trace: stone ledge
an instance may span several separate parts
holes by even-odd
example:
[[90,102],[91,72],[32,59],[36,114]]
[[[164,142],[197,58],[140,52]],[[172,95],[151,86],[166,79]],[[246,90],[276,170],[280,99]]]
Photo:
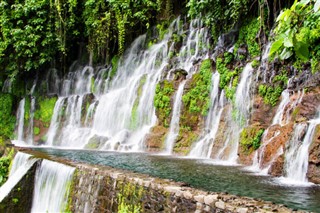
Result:
[[302,211],[294,211],[281,205],[259,199],[255,199],[247,197],[243,197],[221,193],[209,192],[185,186],[185,184],[180,182],[176,182],[166,179],[162,179],[143,174],[136,173],[106,166],[95,165],[73,162],[62,158],[46,156],[39,152],[27,150],[21,150],[40,158],[44,158],[78,168],[74,179],[73,188],[71,193],[72,199],[70,206],[71,212],[116,212],[123,206],[130,208],[138,208],[144,212],[236,212],[240,213],[259,212],[304,212]]

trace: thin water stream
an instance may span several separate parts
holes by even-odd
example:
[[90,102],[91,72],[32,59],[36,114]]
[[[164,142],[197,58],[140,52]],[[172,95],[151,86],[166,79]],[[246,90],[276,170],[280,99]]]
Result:
[[248,172],[242,169],[242,167],[215,165],[211,160],[198,160],[182,158],[175,158],[168,156],[158,156],[139,153],[99,152],[95,151],[79,150],[44,149],[36,148],[35,150],[43,152],[51,156],[57,156],[69,159],[73,161],[94,164],[110,166],[117,168],[143,173],[162,178],[171,179],[175,181],[181,181],[186,183],[193,187],[216,192],[226,192],[237,195],[258,198],[268,201],[284,204],[293,209],[301,209],[320,212],[320,187],[316,185],[308,187],[290,187],[277,182],[277,180],[269,176],[257,176],[253,173]]

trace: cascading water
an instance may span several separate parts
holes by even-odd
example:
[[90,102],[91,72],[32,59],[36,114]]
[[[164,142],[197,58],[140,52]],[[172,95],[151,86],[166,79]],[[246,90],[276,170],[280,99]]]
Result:
[[[284,126],[288,124],[290,122],[292,110],[294,110],[297,105],[300,104],[304,95],[304,92],[299,91],[295,94],[291,95],[289,89],[287,89],[282,92],[281,97],[281,101],[272,122],[272,125],[277,125]],[[280,156],[279,151],[273,156],[271,161],[267,163],[267,165],[266,166],[262,166],[262,162],[264,157],[264,153],[266,149],[266,148],[274,139],[280,135],[280,132],[278,131],[272,136],[267,140],[265,139],[268,134],[269,130],[269,127],[264,133],[262,139],[264,142],[261,147],[257,150],[254,156],[252,165],[248,168],[250,170],[257,171],[261,174],[267,174],[269,169],[272,165],[276,158]],[[289,79],[288,83],[288,87],[289,86],[291,79]],[[294,99],[290,97],[295,96],[295,99]],[[282,152],[283,154],[283,150],[281,148]]]
[[[118,63],[118,68],[115,76],[111,77],[111,68],[98,69],[96,76],[94,70],[88,66],[81,68],[76,63],[70,68],[71,72],[63,80],[55,80],[57,70],[52,70],[48,77],[48,91],[57,91],[57,84],[62,85],[48,132],[46,145],[73,147],[92,147],[109,150],[120,150],[142,151],[144,146],[144,139],[151,127],[155,125],[157,120],[153,103],[156,85],[167,71],[169,79],[172,72],[177,69],[184,69],[188,74],[189,79],[195,71],[193,64],[198,60],[207,57],[209,43],[207,29],[203,27],[200,20],[191,21],[187,37],[183,37],[184,31],[179,17],[169,27],[168,33],[164,37],[164,39],[145,50],[146,42],[146,35],[137,38]],[[176,62],[168,71],[168,64],[174,48],[173,34],[183,38]],[[83,109],[87,106],[87,113],[83,114]],[[86,102],[88,98],[94,99],[90,103]]]
[[290,98],[290,91],[287,89],[283,91],[281,95],[281,101],[276,113],[273,119],[272,125],[278,124],[282,126],[283,126],[289,123],[290,121],[291,116],[290,115],[293,109],[301,102],[304,95],[304,92],[298,91],[297,95],[296,93],[297,98],[295,100],[291,101]]
[[26,140],[27,144],[32,145],[33,143],[33,138],[34,126],[33,124],[34,120],[34,116],[36,100],[33,94],[35,90],[36,84],[36,80],[35,80],[32,87],[30,91],[30,95],[31,99],[29,115],[29,122],[26,135]]
[[24,139],[24,122],[25,106],[25,98],[24,98],[19,102],[19,106],[18,108],[16,118],[17,116],[16,131],[16,136],[18,141],[23,141]]
[[294,130],[293,136],[287,144],[285,156],[284,169],[285,173],[285,177],[294,182],[301,183],[307,183],[308,181],[306,176],[308,168],[308,164],[309,154],[308,150],[313,138],[316,127],[320,124],[320,117],[318,114],[318,118],[308,121],[308,128],[306,123],[296,124]]
[[229,119],[230,126],[227,131],[228,136],[224,144],[223,148],[219,150],[216,158],[219,160],[224,160],[231,163],[236,163],[238,156],[239,138],[242,128],[248,124],[250,112],[251,104],[252,104],[250,91],[251,92],[253,80],[253,69],[250,62],[248,63],[243,70],[241,75],[241,79],[237,88],[235,95],[235,100],[234,105],[230,111],[228,121]]
[[25,154],[26,153],[17,152],[17,153],[13,161],[9,176],[9,178],[4,185],[1,186],[0,191],[0,203],[10,192],[13,188],[29,170],[37,160],[38,159],[31,158],[31,155]]
[[192,150],[191,150],[189,155],[190,157],[203,158],[210,158],[212,148],[212,144],[215,138],[219,125],[220,119],[223,109],[224,104],[223,101],[224,97],[224,93],[222,91],[219,99],[219,86],[220,76],[218,72],[217,72],[212,75],[212,81],[210,99],[211,106],[210,106],[208,115],[206,119],[205,126],[204,131],[205,129],[204,135],[196,144]]
[[72,179],[75,168],[71,167],[58,163],[46,160],[43,160],[40,167],[39,166],[36,172],[35,183],[33,200],[31,212],[65,212],[68,200],[70,183]]
[[173,107],[172,119],[171,119],[169,132],[165,142],[166,146],[165,151],[166,149],[166,153],[171,154],[172,154],[174,145],[174,143],[179,133],[179,125],[181,108],[182,102],[182,98],[183,92],[185,85],[186,81],[185,81],[180,84],[175,96],[175,99]]

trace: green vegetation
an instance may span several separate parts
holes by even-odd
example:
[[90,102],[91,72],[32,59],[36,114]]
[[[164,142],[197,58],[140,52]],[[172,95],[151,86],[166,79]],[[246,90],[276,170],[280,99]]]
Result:
[[137,96],[132,109],[131,112],[130,129],[136,129],[138,125],[138,111],[139,101],[141,97],[142,93],[142,90],[144,85],[146,81],[146,75],[144,75],[140,80],[139,85],[137,91]]
[[[228,66],[231,67],[231,62],[233,61],[233,57],[232,56],[232,60],[230,56],[234,54],[230,53],[224,53],[224,54],[223,58],[219,57],[217,59],[216,63],[217,71],[219,72],[220,76],[220,86],[219,84],[220,89],[224,89],[226,94],[226,96],[228,99],[233,101],[236,90],[236,88],[238,84],[238,80],[240,72],[240,68],[238,67],[237,67],[233,70],[229,69]],[[229,88],[230,82],[232,79],[232,83],[230,87]]]
[[201,13],[204,15],[203,18],[207,25],[211,27],[212,34],[214,39],[217,39],[220,34],[231,30],[240,19],[241,16],[247,14],[249,7],[250,0],[236,0],[228,2],[225,2],[221,0],[207,0],[203,1],[189,0],[187,4],[188,9],[189,9],[188,13],[190,17],[194,18],[199,17]]
[[236,53],[238,49],[241,44],[246,44],[250,55],[252,59],[253,58],[258,56],[261,54],[259,42],[257,40],[257,36],[259,32],[260,28],[260,23],[259,19],[255,18],[245,24],[240,28],[239,37],[237,42],[235,45],[235,46],[234,52]]
[[44,126],[49,127],[50,123],[53,113],[55,104],[57,100],[57,97],[53,97],[51,98],[45,98],[39,99],[39,107],[35,112],[34,118],[43,122],[44,124]]
[[210,103],[210,97],[211,83],[212,71],[211,60],[209,59],[205,59],[201,64],[199,73],[194,74],[190,85],[191,89],[185,94],[183,95],[182,99],[185,106],[191,114],[192,113],[200,113],[203,115],[207,115],[209,109]]
[[154,100],[154,105],[156,109],[159,121],[166,127],[169,127],[170,121],[170,114],[172,109],[171,104],[171,98],[174,93],[174,88],[173,83],[166,80],[163,81],[158,84],[157,83]]
[[4,184],[6,181],[8,177],[9,171],[9,167],[11,160],[9,157],[1,157],[0,160],[0,186]]
[[0,141],[3,141],[13,137],[13,135],[15,124],[16,119],[14,113],[13,114],[14,103],[14,99],[12,95],[8,94],[0,94]]
[[242,130],[240,137],[240,144],[242,148],[246,151],[250,151],[257,150],[260,146],[261,141],[263,133],[264,133],[264,129],[257,128],[255,127],[248,127]]
[[142,205],[142,200],[141,200],[143,196],[143,187],[134,185],[135,184],[129,183],[123,183],[119,193],[117,194],[118,208],[118,212],[121,213],[138,213],[141,211]]
[[319,68],[320,52],[319,39],[320,41],[320,14],[319,10],[320,0],[304,0],[302,1],[295,1],[293,5],[288,9],[283,10],[277,18],[277,25],[274,31],[275,38],[270,50],[270,56],[278,56],[282,60],[290,59],[295,58],[292,60],[299,60],[303,62],[311,61],[312,72],[316,72]]
[[273,80],[272,81],[273,84],[271,85],[267,85],[263,84],[259,85],[258,91],[260,96],[264,98],[264,102],[273,106],[275,106],[276,105],[285,85],[287,85],[288,79],[287,75],[285,71],[282,71],[282,74],[274,76]]
[[169,20],[172,14],[172,2],[168,0],[119,1],[113,0],[61,0],[57,1],[41,0],[18,0],[16,1],[1,1],[0,6],[0,67],[4,72],[3,74],[12,78],[26,71],[30,71],[34,72],[41,68],[45,68],[52,65],[51,62],[56,60],[56,66],[65,69],[77,56],[76,52],[81,43],[85,42],[89,52],[93,53],[93,61],[96,63],[104,63],[109,62],[111,56],[117,54],[121,55],[124,51],[127,43],[132,41],[135,37],[144,33],[159,20]]
[[40,133],[40,128],[38,127],[34,127],[33,131],[34,135],[39,135]]
[[282,88],[278,86],[274,87],[270,86],[267,86],[263,84],[262,83],[259,87],[258,92],[259,90],[259,95],[264,98],[264,102],[273,106],[275,106],[276,105],[281,94],[283,90]]
[[198,137],[198,135],[193,131],[191,131],[191,128],[187,126],[182,126],[181,128],[180,126],[179,134],[177,140],[177,141],[174,146],[174,152],[179,153],[183,153],[181,154],[187,155],[189,152],[193,142],[197,141]]
[[0,187],[5,183],[8,178],[10,165],[11,161],[13,157],[14,151],[14,149],[11,149],[7,156],[2,156],[0,159]]

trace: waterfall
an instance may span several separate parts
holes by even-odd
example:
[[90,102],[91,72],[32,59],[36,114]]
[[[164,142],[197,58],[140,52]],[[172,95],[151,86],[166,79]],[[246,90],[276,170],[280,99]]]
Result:
[[11,93],[12,91],[12,82],[11,78],[7,78],[4,83],[4,84],[2,88],[2,93]]
[[[288,124],[290,122],[291,116],[292,111],[295,109],[298,104],[300,104],[304,95],[304,91],[299,91],[295,94],[290,95],[290,91],[287,89],[282,92],[281,97],[281,101],[272,122],[271,126],[276,125],[284,126]],[[280,135],[280,131],[274,132],[276,133],[267,140],[265,139],[268,134],[270,126],[264,133],[262,139],[264,142],[259,149],[255,153],[252,165],[247,169],[251,170],[258,171],[262,174],[267,174],[269,169],[272,165],[278,156],[279,158],[278,152],[273,156],[271,161],[267,163],[267,166],[262,167],[262,162],[264,157],[264,153],[266,149],[266,148],[274,139]],[[289,85],[291,80],[292,79],[289,79],[288,84]],[[295,96],[295,100],[294,98],[293,96]]]
[[61,111],[64,104],[65,97],[59,97],[56,103],[55,104],[53,115],[51,119],[51,120],[48,132],[47,133],[47,140],[46,144],[51,146],[54,145],[55,141],[55,137],[58,129],[61,117]]
[[241,74],[241,78],[235,94],[235,100],[232,108],[229,113],[229,121],[230,125],[227,131],[227,137],[224,144],[223,148],[219,150],[216,158],[219,160],[225,160],[231,163],[236,163],[238,158],[239,137],[242,130],[248,123],[249,121],[250,110],[252,102],[251,99],[251,92],[253,80],[252,78],[253,74],[253,69],[250,62],[244,68]]
[[34,124],[33,126],[34,118],[35,106],[36,100],[33,94],[35,90],[36,84],[36,80],[35,80],[32,87],[30,91],[30,95],[31,99],[29,115],[29,123],[27,131],[26,140],[27,144],[32,145],[33,143],[33,138]]
[[256,151],[254,156],[252,165],[246,169],[253,171],[258,171],[260,174],[267,175],[270,168],[276,159],[282,154],[283,154],[283,150],[282,147],[280,147],[276,154],[273,157],[267,164],[263,169],[262,167],[262,163],[267,145],[271,143],[274,139],[280,135],[280,131],[276,131],[272,137],[267,140],[265,138],[267,137],[269,130],[268,128],[263,134],[262,139],[262,141],[265,141],[257,151]]
[[174,145],[176,139],[179,134],[179,129],[180,115],[182,102],[182,98],[183,92],[185,85],[186,81],[181,82],[175,96],[175,101],[174,101],[172,117],[171,119],[169,132],[166,139],[165,144],[166,147],[165,148],[166,153],[171,154],[172,154]]
[[34,194],[33,199],[31,212],[64,212],[66,209],[68,201],[69,189],[72,179],[75,168],[71,167],[58,163],[46,160],[43,160],[40,167],[37,168],[35,180]]
[[[49,92],[53,93],[57,91],[57,84],[61,88],[57,93],[59,97],[55,106],[50,126],[47,135],[46,145],[83,148],[90,144],[95,143],[101,149],[123,151],[142,151],[144,147],[144,138],[157,121],[154,104],[155,89],[160,80],[166,77],[171,81],[174,76],[174,70],[183,69],[188,73],[187,79],[191,78],[193,73],[197,70],[195,64],[200,60],[208,57],[209,40],[208,35],[208,29],[204,27],[202,21],[198,20],[191,21],[188,31],[184,31],[182,21],[178,18],[170,24],[167,32],[162,40],[146,49],[146,35],[139,36],[126,51],[118,63],[115,75],[111,74],[111,67],[94,69],[90,66],[83,67],[76,63],[71,66],[68,75],[60,79],[56,77],[57,71],[52,69],[47,77]],[[180,38],[181,48],[175,50],[176,46],[175,36]],[[175,52],[176,62],[169,66],[169,61]],[[95,138],[99,138],[99,142],[96,142]]]
[[24,98],[19,102],[19,106],[18,108],[16,118],[17,116],[16,131],[16,136],[18,141],[23,141],[24,139],[24,122],[25,106],[25,98]]
[[33,129],[34,127],[33,122],[34,118],[35,106],[36,100],[35,102],[35,97],[31,96],[30,110],[29,115],[30,116],[29,119],[29,123],[27,131],[26,140],[27,144],[32,145],[33,143],[33,133],[34,129]]
[[13,161],[8,180],[7,180],[5,184],[1,186],[0,191],[0,202],[8,195],[13,188],[29,170],[37,160],[38,159],[31,158],[31,155],[25,154],[26,153],[17,152],[17,153]]
[[296,99],[291,101],[290,96],[289,90],[287,89],[283,91],[281,95],[281,101],[272,122],[272,125],[278,124],[282,126],[283,126],[289,123],[290,121],[291,116],[290,116],[293,109],[301,102],[304,95],[304,91],[298,91],[297,95],[296,93],[297,98]]
[[211,105],[210,106],[208,115],[206,119],[204,130],[204,135],[195,145],[192,149],[189,154],[190,157],[203,158],[210,158],[212,148],[212,144],[215,138],[217,133],[224,104],[223,102],[224,96],[223,91],[221,94],[219,99],[219,86],[220,76],[218,72],[215,72],[212,76],[212,78],[211,83],[212,81],[210,96],[210,101]]
[[320,115],[318,118],[314,119],[308,121],[308,128],[306,123],[296,124],[295,126],[293,136],[287,144],[285,156],[284,168],[285,172],[285,177],[296,182],[300,182],[304,183],[308,182],[306,175],[307,174],[308,166],[309,152],[308,150],[313,138],[316,127],[320,124]]

